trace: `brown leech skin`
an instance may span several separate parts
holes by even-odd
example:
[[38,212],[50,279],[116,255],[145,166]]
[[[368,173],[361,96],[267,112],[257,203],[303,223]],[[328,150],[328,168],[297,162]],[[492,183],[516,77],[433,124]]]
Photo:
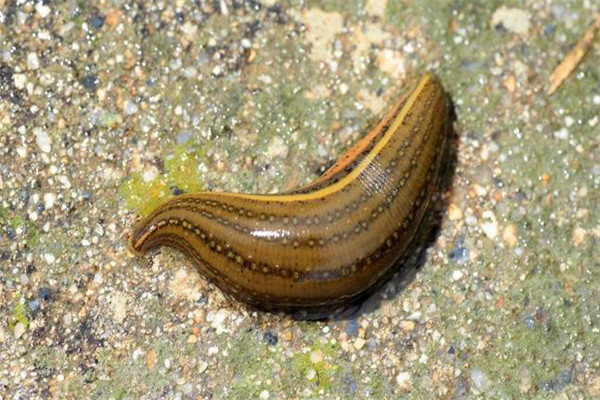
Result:
[[438,79],[432,75],[425,75],[412,90],[405,94],[373,130],[318,179],[304,188],[278,195],[264,195],[202,192],[174,197],[156,209],[136,225],[130,237],[129,246],[135,254],[142,254],[161,246],[170,246],[180,250],[192,259],[202,273],[225,292],[250,305],[264,310],[281,310],[310,317],[323,315],[359,302],[379,288],[397,266],[403,264],[413,249],[436,189],[445,146],[451,129],[450,103]]

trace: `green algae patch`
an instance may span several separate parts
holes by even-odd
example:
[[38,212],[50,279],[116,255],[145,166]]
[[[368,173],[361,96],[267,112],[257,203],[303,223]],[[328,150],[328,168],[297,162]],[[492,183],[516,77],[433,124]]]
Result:
[[278,380],[273,379],[277,366],[284,361],[284,356],[280,353],[279,349],[267,347],[264,343],[257,342],[255,337],[248,333],[245,333],[235,337],[237,338],[233,343],[229,343],[229,339],[224,339],[225,341],[220,347],[232,347],[228,350],[229,358],[227,364],[228,371],[232,376],[229,389],[226,393],[220,393],[218,398],[235,399],[242,399],[259,398],[260,393],[264,390],[272,390],[282,382]]
[[0,207],[0,223],[11,227],[19,237],[21,241],[25,243],[30,249],[36,247],[40,241],[40,233],[39,229],[32,221],[24,219],[20,216],[17,216],[10,218],[8,210]]
[[12,329],[19,323],[21,323],[25,326],[26,330],[29,326],[30,321],[28,312],[25,305],[23,300],[23,296],[19,295],[16,299],[15,304],[13,308],[12,315],[12,319],[9,324],[9,328]]
[[120,192],[125,199],[127,208],[136,211],[142,216],[146,215],[153,209],[159,205],[168,197],[169,193],[165,182],[156,178],[149,182],[145,182],[140,173],[133,173],[130,178],[121,185]]
[[120,185],[120,192],[126,203],[127,208],[136,211],[139,215],[144,216],[161,204],[170,196],[175,193],[189,193],[198,192],[203,189],[203,178],[199,167],[206,158],[206,150],[198,145],[191,146],[178,145],[171,154],[166,157],[164,161],[165,172],[148,181],[144,179],[143,174],[137,172],[130,175],[128,179]]
[[340,349],[340,344],[324,343],[317,341],[311,348],[309,352],[296,354],[293,359],[293,365],[300,376],[304,377],[314,385],[317,391],[322,391],[326,394],[331,392],[335,384],[340,367],[336,362],[338,352]]

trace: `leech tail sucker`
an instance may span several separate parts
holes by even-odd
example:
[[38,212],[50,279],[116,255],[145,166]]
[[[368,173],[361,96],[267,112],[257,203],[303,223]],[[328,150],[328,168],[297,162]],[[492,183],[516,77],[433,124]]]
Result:
[[202,273],[228,294],[259,308],[270,310],[301,311],[309,315],[356,304],[382,285],[399,264],[403,264],[414,250],[431,208],[431,198],[438,189],[438,179],[452,122],[449,101],[438,79],[432,75],[426,75],[394,105],[380,123],[318,179],[303,188],[278,195],[239,194],[202,192],[173,197],[137,223],[129,239],[129,247],[134,254],[142,254],[161,246],[174,247],[183,252],[196,264]]

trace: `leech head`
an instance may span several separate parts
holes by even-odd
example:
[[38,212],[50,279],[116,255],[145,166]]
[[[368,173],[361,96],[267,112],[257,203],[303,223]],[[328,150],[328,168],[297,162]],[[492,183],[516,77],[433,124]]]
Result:
[[156,225],[148,225],[138,222],[135,226],[134,230],[128,236],[128,244],[127,248],[128,252],[135,256],[142,256],[147,252],[143,248],[144,242],[151,233],[156,229]]
[[157,221],[152,216],[148,216],[138,221],[137,221],[133,230],[129,235],[128,240],[128,251],[135,256],[142,256],[153,247],[152,245],[152,241],[149,240],[158,229],[158,228],[166,223],[163,221]]

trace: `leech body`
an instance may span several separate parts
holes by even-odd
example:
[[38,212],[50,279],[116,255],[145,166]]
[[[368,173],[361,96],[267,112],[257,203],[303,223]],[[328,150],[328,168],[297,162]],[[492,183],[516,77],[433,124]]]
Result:
[[451,124],[449,102],[437,78],[426,74],[414,89],[403,96],[377,126],[369,134],[312,184],[300,189],[280,195],[265,195],[218,193],[195,193],[174,197],[155,210],[135,227],[130,237],[130,249],[141,254],[163,245],[178,248],[193,260],[202,273],[226,292],[245,302],[262,309],[295,311],[304,310],[309,314],[330,310],[359,301],[379,287],[395,266],[403,263],[411,249],[436,189],[443,151]]

